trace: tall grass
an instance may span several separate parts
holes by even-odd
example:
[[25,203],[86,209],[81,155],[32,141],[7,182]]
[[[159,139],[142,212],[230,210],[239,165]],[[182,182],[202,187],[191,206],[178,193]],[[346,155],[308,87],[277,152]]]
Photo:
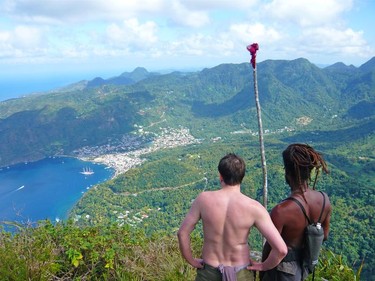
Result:
[[151,280],[192,280],[195,272],[182,258],[179,252],[176,235],[156,234],[152,237],[146,237],[142,231],[134,230],[127,227],[109,226],[100,226],[80,228],[75,226],[71,223],[53,225],[47,221],[39,222],[38,227],[28,227],[20,228],[13,233],[2,230],[0,234],[0,272],[1,280]]
[[[19,226],[11,232],[0,229],[0,272],[1,280],[8,281],[17,281],[72,280],[76,281],[95,280],[158,281],[180,281],[195,280],[195,270],[183,260],[180,254],[176,235],[162,232],[154,233],[151,238],[147,236],[140,230],[132,229],[127,226],[121,227],[114,225],[87,227],[82,228],[75,226],[72,222],[53,224],[48,221],[41,221],[35,227]],[[350,269],[340,257],[330,252],[325,252],[315,275],[328,280],[359,280],[352,269]],[[198,257],[202,242],[199,235],[193,235],[192,240],[193,250]]]

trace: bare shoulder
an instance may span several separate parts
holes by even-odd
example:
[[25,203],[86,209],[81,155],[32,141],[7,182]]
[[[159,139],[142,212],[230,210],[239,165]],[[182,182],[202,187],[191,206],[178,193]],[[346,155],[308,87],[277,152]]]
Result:
[[215,191],[204,191],[200,193],[199,194],[197,197],[197,199],[204,199],[209,197],[213,194],[214,194]]
[[[321,191],[311,190],[312,194],[314,194],[313,200],[314,198],[316,204],[322,205],[323,204],[323,200],[325,201],[325,210],[329,210],[331,209],[331,205],[329,197],[326,192]],[[322,197],[322,193],[324,197],[324,200]]]
[[205,191],[203,192],[202,192],[196,197],[195,202],[197,203],[202,202],[206,202],[204,201],[210,200],[210,197],[211,199],[214,193],[214,191]]
[[325,216],[330,216],[332,211],[332,208],[330,200],[328,195],[324,192],[322,192],[325,198],[325,205],[324,209],[327,215]]
[[249,197],[245,195],[243,196],[247,198],[243,200],[244,204],[245,202],[251,210],[252,212],[261,213],[263,212],[268,213],[264,206],[259,202],[256,200]]
[[286,200],[282,201],[273,207],[271,213],[275,213],[276,214],[281,213],[292,210],[296,205],[290,200]]
[[270,214],[273,221],[274,220],[283,220],[283,218],[289,218],[291,215],[295,217],[295,214],[299,214],[299,206],[294,202],[290,200],[284,200],[273,207]]
[[326,192],[322,192],[325,197],[326,204],[330,206],[331,205],[329,197],[327,193]]

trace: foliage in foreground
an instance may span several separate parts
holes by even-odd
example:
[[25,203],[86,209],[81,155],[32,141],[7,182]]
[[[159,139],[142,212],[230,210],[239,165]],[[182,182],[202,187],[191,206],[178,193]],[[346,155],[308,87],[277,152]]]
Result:
[[[3,280],[148,280],[194,280],[195,271],[181,258],[176,237],[160,232],[148,237],[141,231],[115,225],[107,226],[78,227],[70,222],[54,225],[47,221],[42,221],[35,227],[21,227],[13,233],[2,230],[0,234],[0,275]],[[328,251],[323,253],[319,266],[316,272],[316,277],[322,277],[328,280],[359,280],[359,272],[357,276],[341,257]],[[193,251],[198,253],[201,246],[201,240],[196,236],[192,236]]]
[[[338,255],[328,250],[323,250],[321,253],[319,263],[316,268],[315,275],[316,280],[344,281],[356,281],[360,280],[361,270],[362,272],[363,262],[356,273],[352,268],[348,266],[347,260],[340,255]],[[312,276],[311,274],[307,280],[312,280]]]
[[70,223],[53,225],[47,221],[34,228],[22,228],[15,234],[3,231],[0,235],[0,275],[3,280],[182,280],[190,279],[194,271],[181,259],[176,238],[155,234],[155,237],[146,237],[142,232],[129,229],[128,227],[108,226],[102,226],[79,228]]

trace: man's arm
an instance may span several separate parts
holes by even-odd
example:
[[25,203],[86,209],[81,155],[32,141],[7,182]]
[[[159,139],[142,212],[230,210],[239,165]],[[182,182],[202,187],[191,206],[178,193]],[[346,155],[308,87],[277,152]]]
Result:
[[194,258],[192,254],[190,239],[190,233],[194,230],[195,226],[200,219],[199,202],[199,196],[194,201],[189,211],[181,225],[180,229],[179,229],[177,234],[178,238],[180,251],[182,255],[186,260],[189,264],[196,268],[203,268],[202,260]]
[[277,266],[286,255],[288,250],[286,245],[279,232],[273,223],[268,213],[264,207],[260,205],[259,211],[257,212],[257,216],[255,219],[255,225],[261,233],[266,239],[271,249],[269,253],[267,258],[261,263],[255,263],[247,268],[250,270],[263,271],[269,270]]
[[[284,225],[283,216],[280,217],[278,212],[280,205],[276,205],[272,210],[270,214],[271,219],[274,225],[280,234],[282,233],[283,225]],[[270,244],[266,241],[263,247],[262,256],[262,261],[265,261],[267,258],[271,250],[271,248]]]

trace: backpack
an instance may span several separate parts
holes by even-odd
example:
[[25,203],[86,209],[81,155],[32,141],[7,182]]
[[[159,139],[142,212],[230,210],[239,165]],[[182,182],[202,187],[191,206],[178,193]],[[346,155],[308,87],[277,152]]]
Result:
[[315,266],[317,265],[320,251],[323,242],[324,236],[324,231],[321,225],[321,220],[322,216],[325,206],[325,197],[324,193],[320,191],[323,197],[323,204],[321,212],[319,218],[317,222],[313,222],[307,215],[305,209],[301,203],[296,198],[290,197],[285,199],[291,200],[298,204],[308,222],[308,224],[305,229],[304,235],[303,250],[303,267],[307,269],[309,274],[314,272]]

